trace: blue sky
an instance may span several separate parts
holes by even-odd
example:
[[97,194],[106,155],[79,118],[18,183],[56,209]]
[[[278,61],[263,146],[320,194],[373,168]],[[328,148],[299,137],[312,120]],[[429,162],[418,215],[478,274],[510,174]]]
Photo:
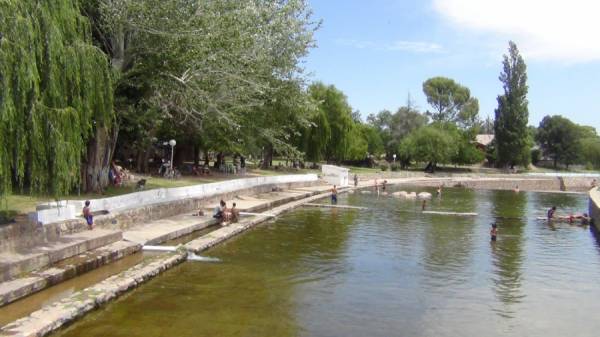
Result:
[[406,103],[409,93],[422,111],[430,109],[422,92],[422,83],[432,76],[447,76],[470,88],[472,95],[479,99],[481,117],[493,116],[496,105],[496,97],[502,90],[498,77],[501,70],[502,55],[507,52],[508,40],[515,40],[524,57],[528,70],[530,124],[535,125],[546,115],[560,114],[578,123],[594,126],[600,132],[600,41],[597,36],[600,31],[600,21],[596,18],[600,10],[600,3],[593,0],[427,0],[418,1],[398,0],[309,0],[315,18],[323,20],[322,28],[316,33],[318,47],[312,50],[306,61],[306,69],[312,73],[311,79],[335,85],[344,92],[353,108],[360,110],[363,116],[385,109],[394,111]]

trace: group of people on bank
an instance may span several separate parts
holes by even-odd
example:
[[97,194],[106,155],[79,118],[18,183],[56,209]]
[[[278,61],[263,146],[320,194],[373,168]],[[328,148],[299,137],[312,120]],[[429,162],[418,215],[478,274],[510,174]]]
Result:
[[214,210],[213,214],[213,218],[217,219],[222,223],[235,223],[239,221],[239,211],[236,206],[237,206],[235,202],[232,203],[232,207],[228,209],[226,202],[221,199],[219,204]]

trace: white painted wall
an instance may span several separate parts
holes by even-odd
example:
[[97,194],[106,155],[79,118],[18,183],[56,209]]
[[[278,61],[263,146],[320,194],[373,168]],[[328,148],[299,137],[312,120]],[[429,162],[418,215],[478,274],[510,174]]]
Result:
[[[92,211],[106,210],[112,213],[153,204],[192,198],[204,198],[235,191],[267,185],[291,183],[313,182],[318,180],[317,174],[306,174],[302,175],[288,175],[247,178],[175,188],[164,188],[138,192],[113,197],[90,200]],[[30,220],[44,224],[78,218],[84,206],[84,200],[63,200],[58,202],[51,202],[38,205],[37,211],[29,214]]]
[[322,165],[323,179],[327,181],[328,183],[339,186],[349,186],[349,169],[332,165]]

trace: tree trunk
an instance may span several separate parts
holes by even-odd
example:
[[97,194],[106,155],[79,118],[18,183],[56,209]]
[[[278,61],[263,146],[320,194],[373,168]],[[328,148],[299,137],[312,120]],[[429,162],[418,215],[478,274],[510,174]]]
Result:
[[193,148],[193,161],[194,165],[198,166],[200,159],[200,149],[198,145],[194,145]]
[[88,141],[86,157],[82,165],[82,186],[81,190],[85,192],[93,192],[102,193],[103,189],[109,184],[108,174],[112,157],[116,143],[118,132],[118,128],[114,127],[112,131],[103,126],[98,126],[95,130],[95,135]]
[[210,162],[209,153],[208,149],[204,149],[204,162],[207,167],[209,167]]
[[263,154],[263,159],[262,168],[265,169],[272,167],[273,153],[273,148],[272,144],[268,144],[264,149]]

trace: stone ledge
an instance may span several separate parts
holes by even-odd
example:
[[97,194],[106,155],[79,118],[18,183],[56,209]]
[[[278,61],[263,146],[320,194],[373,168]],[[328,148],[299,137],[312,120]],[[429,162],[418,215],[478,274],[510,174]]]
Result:
[[186,260],[187,255],[184,251],[173,254],[163,255],[143,262],[128,270],[107,279],[93,286],[73,294],[67,298],[47,306],[33,313],[27,317],[18,320],[5,326],[0,329],[0,336],[24,337],[35,336],[44,336],[54,331],[117,297],[121,294],[145,282],[164,271]]
[[598,228],[600,225],[600,189],[598,188],[593,188],[588,192],[589,196],[589,213],[593,220],[593,224]]
[[82,254],[76,258],[80,261],[66,261],[67,263],[49,268],[39,272],[33,272],[29,276],[8,281],[0,284],[0,307],[44,289],[82,274],[88,271],[110,263],[141,250],[141,245],[135,243],[123,241],[119,241]]
[[47,267],[52,264],[79,254],[113,243],[122,239],[122,235],[121,231],[98,229],[97,230],[84,232],[62,237],[58,240],[42,246],[35,247],[28,254],[23,254],[6,252],[0,254],[3,262],[0,265],[0,282],[9,280],[32,271]]

